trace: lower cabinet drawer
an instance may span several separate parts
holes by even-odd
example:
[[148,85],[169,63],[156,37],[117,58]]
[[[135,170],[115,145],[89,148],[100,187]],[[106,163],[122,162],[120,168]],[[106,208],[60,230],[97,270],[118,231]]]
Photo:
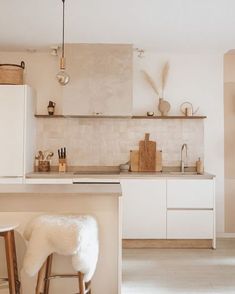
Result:
[[167,210],[167,239],[212,239],[214,230],[214,214],[213,210]]
[[214,180],[198,180],[193,179],[193,180],[189,179],[185,180],[181,179],[171,179],[167,181],[167,208],[214,208]]

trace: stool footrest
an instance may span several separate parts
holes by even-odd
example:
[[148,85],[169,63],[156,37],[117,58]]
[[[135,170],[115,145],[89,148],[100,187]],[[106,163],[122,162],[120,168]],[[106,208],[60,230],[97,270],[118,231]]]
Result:
[[77,274],[59,274],[55,275],[52,275],[46,278],[45,279],[45,280],[49,280],[57,278],[78,278],[79,275]]

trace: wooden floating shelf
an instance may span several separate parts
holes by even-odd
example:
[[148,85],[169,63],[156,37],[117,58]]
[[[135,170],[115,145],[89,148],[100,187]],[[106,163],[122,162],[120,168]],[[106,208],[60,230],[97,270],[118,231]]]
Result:
[[133,117],[131,116],[110,116],[112,115],[108,116],[94,115],[35,115],[35,117],[42,118],[129,118],[129,119]]
[[133,119],[204,119],[208,117],[204,116],[113,116],[89,115],[40,115],[38,114],[34,116],[38,118],[97,118],[95,119],[104,118],[113,118],[120,119],[124,118]]
[[205,116],[132,116],[132,119],[204,119],[208,117]]

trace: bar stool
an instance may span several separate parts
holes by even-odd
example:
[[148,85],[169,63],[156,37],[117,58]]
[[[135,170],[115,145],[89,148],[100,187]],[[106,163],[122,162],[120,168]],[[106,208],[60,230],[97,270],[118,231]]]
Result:
[[[57,278],[75,278],[78,280],[79,292],[78,294],[91,294],[91,279],[95,271],[98,258],[99,245],[98,238],[98,228],[96,220],[91,216],[86,215],[81,216],[73,215],[41,215],[28,224],[24,233],[25,239],[29,241],[24,261],[23,267],[26,273],[32,276],[38,273],[37,283],[35,293],[38,294],[48,294],[51,280]],[[72,257],[72,265],[77,274],[66,274],[52,275],[51,272],[52,267],[53,253]]]
[[[78,278],[79,292],[78,294],[91,294],[91,281],[85,282],[84,279],[84,275],[81,271],[76,274],[69,274],[51,275],[52,263],[53,258],[53,254],[51,254],[41,268],[38,274],[36,289],[36,294],[48,294],[49,292],[50,281],[53,279],[58,278]],[[43,292],[40,291],[43,290]]]
[[14,230],[18,225],[0,225],[0,237],[3,237],[5,242],[6,261],[7,263],[8,278],[4,278],[0,280],[8,281],[9,283],[9,288],[10,294],[20,294],[20,282],[18,276],[17,260],[16,253],[15,245]]

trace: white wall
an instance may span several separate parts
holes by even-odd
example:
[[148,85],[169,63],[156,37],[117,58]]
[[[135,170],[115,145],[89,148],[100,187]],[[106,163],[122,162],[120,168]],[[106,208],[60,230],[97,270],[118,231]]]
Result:
[[[159,69],[167,59],[170,63],[170,71],[165,96],[172,106],[172,114],[179,113],[179,107],[182,102],[187,101],[192,102],[195,107],[200,107],[199,114],[207,115],[205,122],[205,136],[204,140],[205,148],[205,167],[206,171],[216,174],[216,192],[217,214],[217,231],[224,232],[224,133],[223,129],[224,125],[223,114],[223,55],[191,55],[169,54],[157,52],[147,50],[143,59],[138,58],[134,53],[134,114],[141,114],[151,110],[156,110],[156,97],[152,91],[143,79],[140,73],[140,69],[144,69],[154,76],[159,74]],[[47,113],[46,107],[49,99],[57,102],[57,113],[61,112],[61,88],[56,84],[55,75],[58,70],[58,59],[49,55],[48,53],[37,53],[33,54],[25,53],[4,53],[0,52],[0,62],[19,62],[21,59],[26,61],[27,70],[26,81],[31,85],[36,88],[38,95],[38,113]]]
[[61,113],[62,111],[61,107],[62,103],[61,99],[62,93],[62,88],[58,83],[56,79],[56,75],[59,70],[59,58],[56,56],[52,56],[47,52],[32,53],[24,52],[0,52],[0,63],[11,63],[20,64],[21,60],[25,61],[24,79],[26,84],[28,84],[36,89],[37,95],[37,112],[41,114],[47,114],[47,107],[49,99],[57,103],[56,108],[56,113]]
[[[179,108],[182,102],[186,101],[190,101],[195,108],[200,107],[198,114],[207,115],[204,127],[204,146],[205,170],[216,175],[216,193],[217,215],[217,232],[224,232],[224,128],[223,83],[223,55],[193,55],[169,54],[150,51],[146,50],[145,57],[141,59],[134,55],[134,112],[138,114],[157,109],[157,100],[155,95],[143,78],[140,72],[141,69],[145,69],[152,77],[158,77],[161,68],[165,61],[169,61],[170,65],[170,69],[168,82],[165,93],[165,99],[168,100],[172,108],[171,114],[180,114]],[[158,83],[160,79],[155,79]]]

